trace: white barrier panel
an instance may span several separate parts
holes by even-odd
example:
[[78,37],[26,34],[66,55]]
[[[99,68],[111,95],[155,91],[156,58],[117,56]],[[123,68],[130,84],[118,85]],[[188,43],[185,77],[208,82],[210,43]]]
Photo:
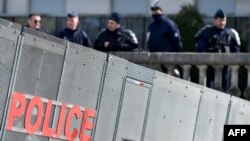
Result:
[[230,99],[230,95],[214,90],[210,89],[204,87],[202,97],[201,95],[201,100],[199,109],[198,114],[194,139],[194,141],[221,141],[223,137],[223,129],[224,125],[226,122],[228,111]]
[[164,140],[173,141],[192,141],[195,128],[195,126],[199,105],[202,87],[180,79],[175,78],[159,72],[156,72],[155,80],[153,84],[153,89],[152,96],[150,101],[148,121],[147,121],[145,137],[144,140],[147,141],[166,141]]

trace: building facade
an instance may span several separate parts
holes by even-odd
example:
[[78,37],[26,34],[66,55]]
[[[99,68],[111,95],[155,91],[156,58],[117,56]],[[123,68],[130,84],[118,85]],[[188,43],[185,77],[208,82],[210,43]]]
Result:
[[[141,15],[145,16],[150,14],[150,10],[149,8],[153,0],[92,0],[42,0],[44,1],[38,0],[0,0],[0,15],[13,16],[24,16],[28,14],[33,12],[43,14],[54,16],[64,16],[68,12],[73,10],[77,12],[81,15],[106,15],[113,11],[121,12],[124,15]],[[187,4],[196,5],[202,14],[209,17],[213,15],[216,9],[221,8],[226,11],[229,15],[236,16],[246,16],[250,15],[250,9],[248,8],[250,5],[250,0],[208,0],[210,1],[204,0],[161,0],[163,4],[164,10],[166,14],[176,14],[180,10],[182,5]]]

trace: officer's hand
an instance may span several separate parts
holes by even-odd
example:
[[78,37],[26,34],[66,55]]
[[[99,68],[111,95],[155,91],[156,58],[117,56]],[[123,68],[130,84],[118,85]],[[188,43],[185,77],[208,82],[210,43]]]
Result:
[[109,46],[110,42],[106,41],[104,44],[104,47],[107,48]]

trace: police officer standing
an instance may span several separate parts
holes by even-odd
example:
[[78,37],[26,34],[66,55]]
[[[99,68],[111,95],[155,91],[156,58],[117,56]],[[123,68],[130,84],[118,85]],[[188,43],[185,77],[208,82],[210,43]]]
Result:
[[97,50],[105,52],[116,51],[132,51],[138,47],[138,41],[135,35],[131,30],[122,28],[120,24],[121,16],[119,13],[113,12],[109,17],[107,23],[107,28],[103,29],[98,35],[96,40],[94,44],[94,48]]
[[[147,42],[148,48],[150,52],[180,52],[182,49],[182,44],[180,35],[179,30],[177,26],[173,21],[168,18],[164,17],[163,13],[163,9],[160,0],[159,2],[158,0],[153,2],[151,6],[151,10],[153,21],[149,26],[148,29],[147,38]],[[168,72],[168,70],[166,66],[162,64],[161,66],[160,64],[161,70],[163,72],[172,74],[175,76],[180,77],[180,73],[178,69],[174,68],[176,69],[171,70]]]
[[182,47],[181,39],[179,31],[177,25],[171,20],[165,17],[164,18],[162,6],[160,1],[156,1],[152,3],[151,10],[153,21],[149,26],[148,29],[147,37],[148,43],[148,48],[150,52],[177,52],[181,51]]
[[[198,52],[208,52],[214,53],[218,52],[223,53],[236,53],[240,51],[240,39],[238,34],[236,30],[232,29],[225,28],[227,20],[226,14],[220,9],[218,9],[215,14],[214,17],[214,21],[213,25],[207,25],[202,28],[196,35],[195,37],[197,49]],[[222,83],[223,89],[226,93],[229,88],[230,82],[230,70],[228,66],[224,66],[222,70]],[[211,88],[214,88],[215,73],[215,69],[211,66],[208,66],[207,71],[207,86]]]
[[68,13],[67,18],[67,27],[61,31],[57,34],[57,37],[68,40],[71,42],[76,43],[82,45],[86,47],[91,47],[91,43],[90,40],[87,35],[79,26],[79,18],[76,12],[72,11],[74,12]]

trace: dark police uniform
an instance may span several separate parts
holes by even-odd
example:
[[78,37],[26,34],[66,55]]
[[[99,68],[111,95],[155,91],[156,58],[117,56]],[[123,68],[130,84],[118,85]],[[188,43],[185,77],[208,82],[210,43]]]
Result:
[[[218,52],[225,53],[236,53],[240,51],[240,41],[238,33],[233,29],[229,29],[225,28],[223,29],[219,29],[214,26],[212,26],[208,25],[204,27],[196,34],[195,38],[196,42],[197,52],[203,52],[214,53]],[[222,85],[225,92],[227,92],[228,89],[230,84],[230,71],[228,66],[224,66],[222,71]],[[208,65],[207,72],[207,86],[211,88],[214,88],[214,83],[215,71],[213,67],[209,66]]]
[[[152,15],[154,20],[149,26],[148,29],[147,38],[148,48],[150,52],[180,52],[182,49],[182,44],[180,34],[177,26],[174,22],[167,18],[166,18],[161,14],[154,14],[156,15]],[[168,70],[166,66],[162,64],[163,65],[160,65],[162,72],[168,73]],[[181,77],[179,73],[179,70],[175,68],[174,70],[170,70],[174,72],[173,75],[179,77]],[[175,71],[178,71],[178,73],[175,73]]]
[[[101,31],[97,37],[97,38],[94,44],[94,48],[97,50],[105,52],[114,51],[132,51],[138,47],[138,43],[137,39],[135,35],[132,31],[127,29],[119,28],[115,31],[110,31],[106,28]],[[105,42],[109,42],[109,46],[107,47],[104,46]]]
[[150,52],[178,52],[182,50],[182,45],[179,31],[176,24],[172,21],[171,20],[164,17],[163,15],[159,15],[160,17],[156,20],[151,23],[148,28],[148,48]]
[[71,42],[76,43],[82,45],[86,47],[91,47],[91,43],[90,40],[87,35],[83,30],[78,27],[76,30],[73,30],[66,28],[57,34],[57,38],[58,37],[62,39],[65,39]]

